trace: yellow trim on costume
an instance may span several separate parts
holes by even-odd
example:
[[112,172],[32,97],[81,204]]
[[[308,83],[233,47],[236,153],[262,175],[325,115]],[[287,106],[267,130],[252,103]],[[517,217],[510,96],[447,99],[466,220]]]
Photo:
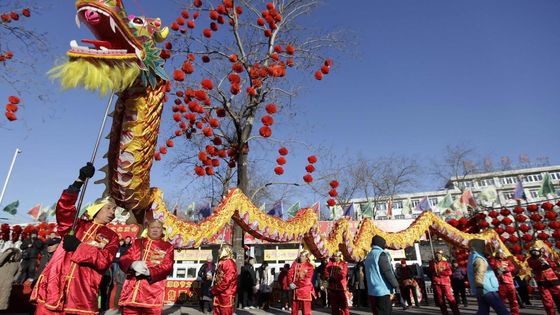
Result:
[[[132,297],[131,303],[138,303],[136,300],[137,295],[140,285],[141,281],[145,279],[138,279],[140,280],[136,280]],[[151,249],[152,241],[151,239],[147,239],[148,241],[148,243],[145,250],[144,249],[143,257],[139,257],[142,259],[140,260],[146,261],[147,256],[148,256]],[[145,239],[140,239],[141,244],[143,243]]]
[[218,303],[217,302],[217,297],[214,297],[213,304],[213,306],[226,307],[233,307],[233,300],[234,300],[233,296],[230,296],[230,304],[226,305],[222,305]]
[[97,314],[100,312],[98,311],[92,311],[77,309],[69,308],[65,308],[64,311],[66,314],[69,311],[73,312],[89,314]]
[[[68,295],[70,288],[71,280],[73,277],[77,264],[71,260],[70,265],[71,270],[69,275],[66,276],[64,281],[66,288],[66,292],[64,292],[64,287],[61,291],[63,292],[59,297],[58,301],[55,305],[47,304],[46,301],[43,302],[46,307],[56,309],[60,306],[60,304],[64,297]],[[101,225],[96,223],[92,223],[92,224],[84,234],[81,240],[81,242],[87,241],[89,237],[96,233],[98,229]]]

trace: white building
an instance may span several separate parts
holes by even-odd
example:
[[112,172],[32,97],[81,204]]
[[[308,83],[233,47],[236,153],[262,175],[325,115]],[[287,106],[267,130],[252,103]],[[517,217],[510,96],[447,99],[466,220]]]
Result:
[[[556,195],[560,195],[560,165],[555,166],[539,167],[502,171],[475,174],[451,178],[447,185],[447,189],[436,191],[432,191],[402,194],[396,195],[392,197],[392,214],[395,219],[412,218],[416,217],[420,212],[413,210],[424,197],[427,197],[430,205],[436,214],[440,210],[435,207],[449,192],[454,201],[461,196],[463,190],[470,190],[477,201],[479,207],[491,207],[512,206],[516,204],[513,196],[518,180],[522,180],[525,194],[528,202],[537,202],[545,200],[547,197],[538,197],[538,191],[542,183],[544,174],[549,173],[553,184],[556,190]],[[389,219],[387,212],[389,203],[386,197],[382,202],[370,197],[370,202],[375,202],[375,219],[380,220]],[[481,191],[492,187],[496,188],[497,198],[495,202],[491,204],[483,203],[479,202],[479,196]],[[351,199],[359,219],[362,217],[362,210],[366,207],[368,200],[364,198]]]

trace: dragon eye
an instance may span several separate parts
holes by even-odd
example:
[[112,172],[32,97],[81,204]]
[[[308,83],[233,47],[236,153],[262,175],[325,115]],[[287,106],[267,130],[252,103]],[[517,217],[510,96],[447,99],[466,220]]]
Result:
[[144,25],[145,23],[145,22],[142,18],[138,17],[135,17],[132,22],[135,24],[140,25]]

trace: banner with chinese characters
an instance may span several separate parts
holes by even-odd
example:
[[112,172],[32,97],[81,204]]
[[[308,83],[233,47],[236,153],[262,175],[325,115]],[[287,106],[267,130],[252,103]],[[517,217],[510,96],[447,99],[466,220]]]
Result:
[[132,224],[112,223],[110,223],[106,226],[108,227],[112,230],[118,234],[120,239],[124,239],[129,236],[133,239],[135,239],[140,231],[140,230],[139,226]]
[[264,260],[267,261],[292,261],[296,259],[299,251],[298,249],[265,249],[264,252]]
[[212,250],[208,249],[209,250],[175,250],[174,255],[175,262],[176,261],[206,261],[207,257],[212,255]]

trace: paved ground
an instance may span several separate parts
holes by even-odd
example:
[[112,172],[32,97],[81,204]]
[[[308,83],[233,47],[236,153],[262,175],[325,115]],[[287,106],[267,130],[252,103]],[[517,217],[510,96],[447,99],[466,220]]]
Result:
[[[410,308],[404,312],[401,307],[393,307],[393,314],[398,315],[429,314],[437,315],[441,313],[438,307],[432,306],[422,306],[419,308]],[[166,306],[163,314],[170,315],[199,315],[204,314],[197,309],[198,308],[177,306]],[[290,312],[273,308],[267,311],[255,309],[256,310],[236,310],[235,314],[242,315],[286,314],[290,314]],[[540,301],[533,300],[533,306],[529,306],[521,310],[520,315],[540,315],[545,314],[544,310]],[[472,315],[476,313],[477,307],[475,299],[469,297],[469,307],[460,307],[461,314]],[[352,315],[362,315],[371,314],[370,308],[351,308],[350,313]],[[330,314],[330,309],[315,309],[311,312],[314,314]],[[114,315],[121,314],[117,311],[111,310],[104,313],[104,315]],[[25,313],[10,313],[0,312],[0,314],[17,315],[28,315]]]

